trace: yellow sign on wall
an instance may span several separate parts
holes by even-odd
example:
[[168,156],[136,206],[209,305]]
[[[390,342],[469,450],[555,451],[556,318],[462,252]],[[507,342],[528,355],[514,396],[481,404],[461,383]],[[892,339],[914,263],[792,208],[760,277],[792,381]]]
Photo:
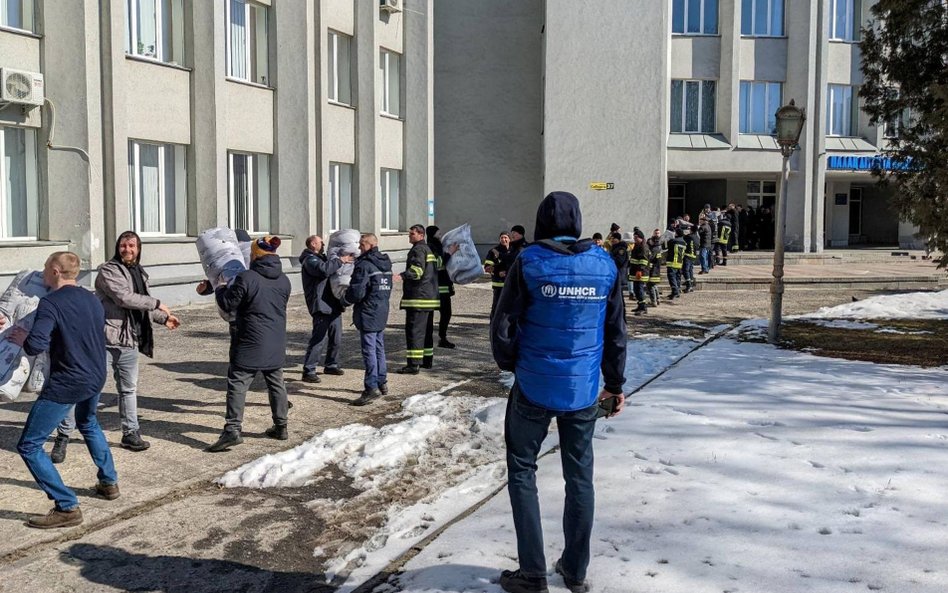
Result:
[[591,182],[589,186],[591,190],[610,190],[614,189],[614,182]]

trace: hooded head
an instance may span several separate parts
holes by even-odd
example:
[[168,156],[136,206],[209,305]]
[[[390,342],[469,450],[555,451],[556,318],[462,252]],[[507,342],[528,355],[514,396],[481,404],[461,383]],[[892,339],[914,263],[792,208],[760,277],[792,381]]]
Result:
[[431,226],[426,227],[426,238],[429,242],[435,239],[440,239],[439,227],[434,225],[429,225]]
[[141,251],[141,240],[138,234],[133,231],[129,230],[120,234],[116,241],[113,258],[127,266],[133,266],[140,263]]
[[582,217],[578,200],[572,193],[558,191],[551,193],[542,200],[537,211],[534,239],[536,241],[562,236],[577,238],[582,234]]
[[281,243],[280,237],[269,235],[264,237],[257,239],[251,243],[251,259],[255,260],[268,255],[276,255],[277,250]]

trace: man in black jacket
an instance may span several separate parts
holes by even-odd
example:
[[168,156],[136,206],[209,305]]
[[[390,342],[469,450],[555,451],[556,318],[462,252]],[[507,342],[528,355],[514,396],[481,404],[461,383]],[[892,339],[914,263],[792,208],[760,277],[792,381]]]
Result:
[[338,355],[340,350],[342,329],[341,314],[344,308],[329,287],[329,279],[342,265],[353,261],[352,256],[335,257],[330,259],[324,254],[322,237],[315,235],[306,239],[306,248],[299,257],[302,268],[301,275],[307,309],[312,317],[312,333],[304,357],[302,381],[312,383],[319,383],[320,379],[317,370],[319,358],[325,348],[324,373],[328,375],[343,375],[343,370],[338,367]]
[[235,312],[237,325],[236,345],[227,376],[227,404],[225,428],[217,442],[207,448],[208,452],[219,452],[242,443],[241,431],[246,393],[258,372],[262,373],[267,385],[273,424],[265,433],[269,438],[284,440],[288,439],[287,426],[288,401],[283,376],[286,347],[286,312],[291,289],[290,282],[282,270],[282,264],[276,252],[280,244],[280,237],[268,236],[252,242],[250,269],[240,273],[229,287],[219,287],[215,294],[219,306],[226,312]]
[[431,334],[426,334],[429,317],[439,308],[440,302],[438,289],[437,258],[425,242],[425,228],[421,225],[413,225],[409,230],[409,240],[412,245],[406,260],[406,270],[399,275],[403,282],[403,297],[399,307],[405,311],[406,319],[407,364],[397,372],[401,374],[418,374],[421,367],[432,368],[433,342]]
[[364,390],[359,398],[351,404],[362,407],[388,392],[387,383],[387,368],[385,355],[384,332],[388,319],[392,286],[392,265],[388,256],[377,249],[378,241],[376,235],[368,233],[361,236],[360,243],[361,255],[357,258],[349,286],[342,300],[345,305],[354,304],[353,322],[360,333],[361,350],[365,369]]
[[[446,252],[441,241],[441,235],[439,227],[431,225],[426,228],[427,245],[438,259],[437,263],[439,292],[439,320],[438,329],[439,339],[438,348],[454,349],[456,345],[448,340],[447,331],[452,315],[452,304],[451,300],[455,293],[454,284],[451,280],[447,270],[447,265],[451,256],[457,249],[456,245],[452,246],[454,250]],[[428,319],[428,326],[426,330],[426,336],[430,334],[433,342],[433,314]],[[430,363],[426,356],[426,362]]]

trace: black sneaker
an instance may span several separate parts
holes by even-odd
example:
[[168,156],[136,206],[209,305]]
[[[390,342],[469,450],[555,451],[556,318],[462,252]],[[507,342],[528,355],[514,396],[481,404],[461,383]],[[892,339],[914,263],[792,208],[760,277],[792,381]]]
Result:
[[224,430],[218,440],[218,441],[208,447],[205,451],[212,452],[221,452],[226,450],[233,446],[241,444],[243,441],[240,433]]
[[439,339],[438,347],[448,349],[455,349],[457,346],[446,338]]
[[340,368],[336,367],[328,367],[324,369],[324,374],[327,375],[341,376],[344,375],[344,370]]
[[146,450],[150,447],[150,443],[142,439],[138,431],[134,431],[122,436],[121,447],[133,451],[142,451]]
[[590,590],[590,586],[588,581],[578,581],[567,576],[564,571],[561,564],[561,559],[555,563],[555,572],[561,576],[562,576],[565,585],[571,593],[588,593]]
[[364,406],[383,396],[381,392],[378,388],[373,388],[371,389],[365,389],[359,398],[349,404],[353,406]]
[[397,371],[400,374],[418,375],[420,371],[420,366],[412,364],[408,364]]
[[265,431],[265,435],[269,438],[277,440],[288,440],[288,431],[286,425],[274,425]]
[[389,391],[387,382],[386,382],[379,385],[378,388],[382,396],[388,395]]
[[67,446],[69,441],[69,437],[65,435],[57,435],[54,442],[50,455],[52,463],[57,464],[61,463],[66,459]]
[[319,378],[318,374],[312,373],[313,374],[308,373],[304,373],[301,378],[301,381],[305,383],[320,383],[321,379]]
[[513,571],[505,570],[501,573],[500,582],[501,588],[509,593],[549,593],[546,577],[529,577],[525,575],[519,570]]

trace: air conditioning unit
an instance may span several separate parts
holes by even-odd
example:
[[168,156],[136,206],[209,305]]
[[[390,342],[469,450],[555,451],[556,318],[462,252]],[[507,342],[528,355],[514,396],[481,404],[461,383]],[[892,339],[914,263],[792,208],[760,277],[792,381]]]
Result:
[[401,4],[402,0],[380,0],[380,10],[387,12],[392,13],[401,11]]
[[3,67],[0,71],[0,102],[36,106],[44,105],[44,79],[42,74],[32,72],[16,70]]

